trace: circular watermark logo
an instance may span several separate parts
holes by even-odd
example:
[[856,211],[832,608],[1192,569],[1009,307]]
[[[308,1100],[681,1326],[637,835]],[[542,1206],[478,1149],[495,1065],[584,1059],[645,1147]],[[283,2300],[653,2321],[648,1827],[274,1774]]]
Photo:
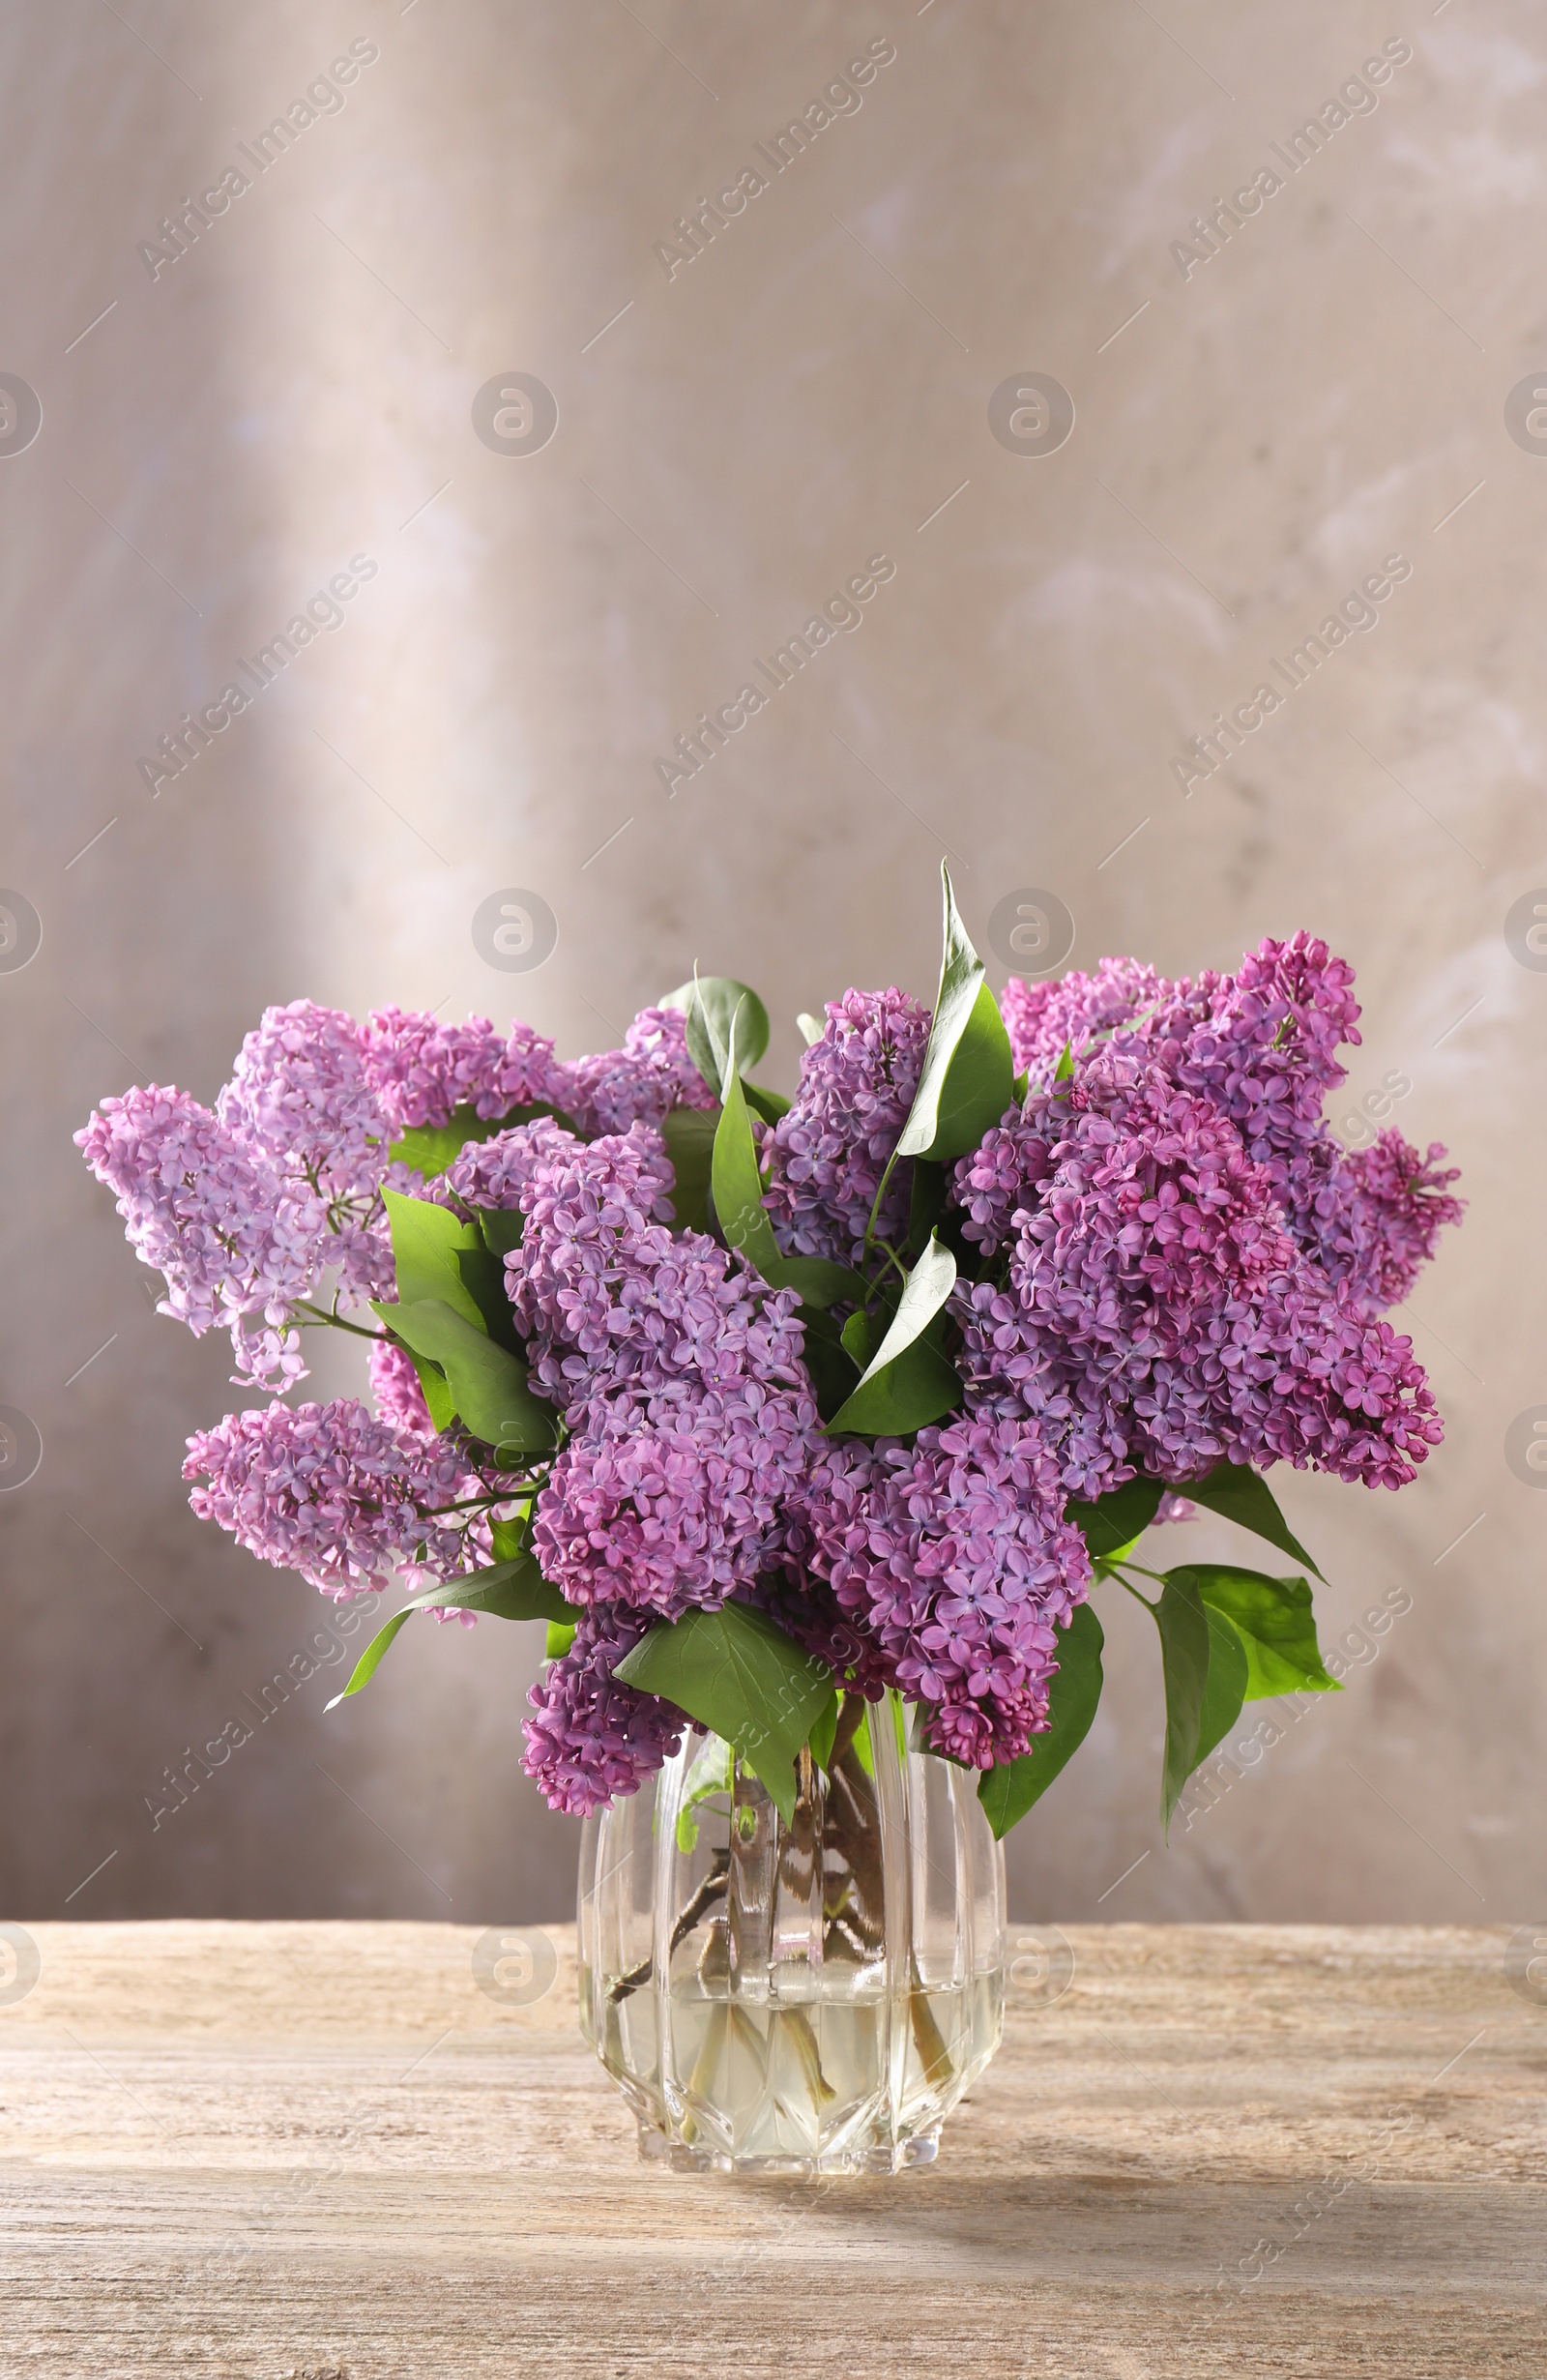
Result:
[[1072,951],[1076,930],[1071,913],[1057,896],[1043,889],[1030,888],[1007,893],[996,905],[989,920],[988,936],[990,947],[1003,963],[1020,976],[1037,976],[1050,973],[1062,965]]
[[474,1981],[486,1997],[503,2006],[526,2006],[542,1999],[552,1988],[558,1974],[558,1952],[547,1934],[539,1928],[494,1928],[484,1931],[472,1948],[471,1964]]
[[26,896],[14,889],[0,888],[0,972],[15,972],[27,965],[40,949],[44,926],[38,913]]
[[1031,371],[1010,376],[997,387],[988,401],[987,418],[991,433],[1006,451],[1017,455],[1042,456],[1054,453],[1065,443],[1074,427],[1075,408],[1071,396],[1060,382],[1046,374]]
[[32,386],[16,375],[0,372],[0,457],[15,455],[28,448],[40,433],[43,416],[41,400]]
[[472,920],[472,937],[475,948],[487,964],[503,971],[525,972],[540,967],[552,954],[558,941],[558,923],[550,906],[540,896],[527,888],[507,888],[489,895],[480,905]]
[[1509,1425],[1504,1441],[1505,1459],[1512,1473],[1528,1486],[1536,1489],[1547,1488],[1547,1404],[1526,1409]]
[[1062,1997],[1074,1978],[1075,1962],[1072,1948],[1059,1929],[1050,1925],[1012,1925],[1005,1929],[1002,1946],[1006,1999],[1021,2006],[1046,2008]]
[[18,1488],[32,1479],[41,1464],[43,1450],[42,1435],[29,1416],[17,1408],[0,1405],[0,1493]]
[[557,429],[559,415],[557,400],[547,386],[534,375],[512,371],[497,375],[482,386],[473,401],[471,419],[476,435],[490,451],[503,455],[527,455],[537,453],[550,441]]
[[39,1980],[42,1966],[41,1953],[32,1935],[16,1923],[0,1922],[0,2007],[13,2005],[27,1997]]
[[1547,455],[1547,369],[1530,374],[1515,384],[1506,397],[1503,411],[1504,426],[1513,443],[1532,455]]
[[1510,1986],[1521,1998],[1538,2006],[1547,2006],[1547,1924],[1519,1927],[1505,1950],[1505,1971]]
[[1547,972],[1547,888],[1537,888],[1523,895],[1511,905],[1504,922],[1504,939],[1511,955],[1523,966],[1532,971]]

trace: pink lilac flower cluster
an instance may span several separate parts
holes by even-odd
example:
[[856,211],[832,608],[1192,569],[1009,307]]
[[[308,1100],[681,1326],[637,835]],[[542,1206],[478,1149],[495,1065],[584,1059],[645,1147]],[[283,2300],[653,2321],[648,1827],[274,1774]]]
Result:
[[[778,1243],[785,1252],[850,1263],[864,1241],[876,1194],[917,1091],[930,1021],[929,1014],[907,995],[892,987],[878,995],[850,990],[841,1001],[827,1004],[824,1034],[804,1053],[798,1091],[788,1110],[763,1138],[762,1156],[769,1172],[767,1204]],[[908,1215],[912,1169],[906,1161],[894,1167],[874,1230],[887,1241],[900,1233]]]
[[214,1519],[259,1559],[295,1570],[336,1601],[365,1590],[380,1591],[399,1566],[431,1577],[449,1574],[460,1556],[460,1534],[435,1522],[435,1512],[456,1501],[466,1483],[462,1462],[447,1443],[394,1429],[355,1399],[289,1406],[277,1400],[269,1408],[226,1417],[216,1428],[191,1437],[183,1476],[194,1484],[190,1501],[196,1515]]
[[[1185,1487],[1218,1461],[1307,1464],[1369,1485],[1403,1484],[1441,1433],[1412,1345],[1383,1319],[1461,1210],[1437,1144],[1422,1156],[1392,1131],[1357,1157],[1339,1149],[1321,1113],[1358,1018],[1346,965],[1303,933],[1250,954],[1237,974],[1172,983],[1129,959],[1004,994],[1003,1009],[1026,1094],[949,1174],[947,1229],[961,1258],[947,1344],[964,1385],[961,1409],[903,1439],[831,1438],[822,1427],[799,1303],[706,1232],[676,1225],[665,1123],[675,1108],[714,1109],[674,1008],[643,1011],[617,1050],[567,1064],[533,1031],[380,1010],[365,1024],[302,1001],[265,1014],[213,1111],[156,1086],[106,1102],[79,1138],[143,1258],[166,1274],[166,1309],[198,1330],[230,1322],[247,1374],[287,1384],[301,1373],[291,1323],[329,1273],[346,1305],[395,1294],[383,1187],[519,1219],[504,1276],[534,1388],[555,1407],[560,1440],[519,1494],[456,1425],[437,1433],[415,1363],[384,1336],[369,1350],[375,1417],[350,1399],[242,1413],[190,1442],[193,1504],[266,1560],[297,1568],[332,1596],[380,1587],[393,1570],[434,1585],[492,1560],[492,1514],[526,1510],[533,1555],[577,1614],[572,1643],[532,1690],[525,1766],[555,1807],[581,1813],[637,1786],[680,1743],[685,1715],[613,1675],[647,1627],[737,1599],[755,1605],[868,1697],[892,1688],[919,1706],[925,1742],[970,1767],[1014,1758],[1045,1725],[1060,1631],[1091,1584],[1091,1561],[1066,1507],[1144,1474],[1167,1483],[1159,1518],[1186,1518]],[[887,1168],[917,1089],[931,1019],[896,988],[833,1002],[779,1122],[755,1126],[779,1249],[876,1271],[908,1230],[912,1167]],[[394,1139],[463,1111],[484,1131],[430,1180],[391,1161]]]

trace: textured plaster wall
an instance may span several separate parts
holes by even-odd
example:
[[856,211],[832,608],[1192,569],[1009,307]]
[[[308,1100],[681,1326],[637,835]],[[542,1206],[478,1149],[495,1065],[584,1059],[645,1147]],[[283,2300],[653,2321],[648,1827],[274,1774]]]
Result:
[[[364,1699],[328,1719],[314,1676],[175,1813],[152,1823],[162,1766],[219,1729],[328,1615],[299,1579],[261,1569],[188,1513],[176,1473],[185,1435],[234,1402],[220,1348],[166,1322],[68,1139],[97,1096],[149,1078],[213,1095],[263,1004],[293,997],[525,1014],[569,1051],[602,1045],[695,960],[759,984],[777,1020],[771,1074],[794,1080],[797,1012],[857,982],[932,988],[942,852],[979,937],[1006,894],[1039,887],[1073,915],[1076,963],[1130,948],[1171,972],[1230,964],[1264,934],[1310,925],[1356,963],[1366,1014],[1338,1124],[1397,1077],[1396,1122],[1463,1163],[1471,1216],[1406,1314],[1448,1419],[1447,1444],[1400,1501],[1292,1476],[1282,1500],[1321,1558],[1333,1639],[1386,1596],[1405,1607],[1349,1677],[1160,1847],[1156,1651],[1135,1605],[1109,1611],[1109,1692],[1087,1750],[1010,1846],[1014,1897],[1026,1916],[1528,1919],[1544,1904],[1542,1507],[1504,1460],[1507,1425],[1547,1396],[1540,1239],[1544,976],[1510,955],[1505,914],[1546,879],[1540,568],[1547,458],[1505,428],[1508,392],[1547,362],[1539,266],[1547,203],[1547,10],[1537,4],[1227,6],[868,0],[863,7],[337,0],[221,8],[16,0],[1,23],[0,364],[41,396],[41,434],[0,464],[5,880],[43,920],[39,955],[0,980],[5,1085],[1,1396],[43,1433],[37,1476],[3,1496],[0,1906],[15,1914],[557,1916],[570,1895],[575,1829],[540,1808],[515,1767],[533,1631],[416,1628]],[[154,799],[135,763],[357,553],[377,565],[345,615]],[[771,706],[668,798],[656,760],[876,553],[896,574]],[[379,50],[346,93],[154,279],[135,250],[355,40]],[[1411,574],[1226,761],[1182,781],[1171,763],[1392,553]],[[896,55],[689,264],[652,252],[873,41]],[[496,972],[472,942],[478,904],[512,885],[540,891],[559,921],[557,951],[532,974]],[[514,370],[554,392],[558,432],[535,455],[496,454],[473,434],[474,393]],[[1074,430],[1053,454],[1014,453],[989,431],[992,392],[1032,370],[1070,392]],[[1297,169],[1272,151],[1388,43],[1408,58]],[[1202,263],[1172,255],[1193,218],[1276,164],[1284,183]],[[353,1357],[328,1353],[318,1393],[359,1384]]]

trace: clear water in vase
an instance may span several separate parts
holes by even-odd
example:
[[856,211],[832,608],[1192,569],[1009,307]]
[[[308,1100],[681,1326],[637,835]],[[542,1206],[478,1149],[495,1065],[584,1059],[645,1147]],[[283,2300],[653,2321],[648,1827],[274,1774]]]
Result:
[[827,1772],[802,1754],[794,1818],[787,1826],[762,1784],[716,1738],[693,1731],[655,1783],[586,1822],[580,1874],[581,2013],[588,2037],[639,2117],[641,2153],[688,2167],[797,2172],[889,2171],[934,2157],[941,2122],[998,2046],[1002,2014],[1003,1860],[977,1801],[975,1777],[907,1746],[899,1705],[845,1697]]

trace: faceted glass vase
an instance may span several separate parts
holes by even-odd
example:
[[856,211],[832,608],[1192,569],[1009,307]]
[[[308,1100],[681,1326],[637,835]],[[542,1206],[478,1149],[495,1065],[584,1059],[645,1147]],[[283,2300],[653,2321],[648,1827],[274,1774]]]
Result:
[[901,1703],[844,1696],[827,1773],[803,1751],[793,1823],[787,1825],[763,1785],[719,1738],[693,1730],[653,1783],[593,1815],[584,1825],[578,1899],[581,2021],[587,2037],[637,2116],[641,2156],[684,2168],[794,2173],[890,2172],[935,2158],[941,2122],[987,2063],[1000,2042],[1003,2010],[1004,1859],[977,1800],[977,1775],[908,1745]]

